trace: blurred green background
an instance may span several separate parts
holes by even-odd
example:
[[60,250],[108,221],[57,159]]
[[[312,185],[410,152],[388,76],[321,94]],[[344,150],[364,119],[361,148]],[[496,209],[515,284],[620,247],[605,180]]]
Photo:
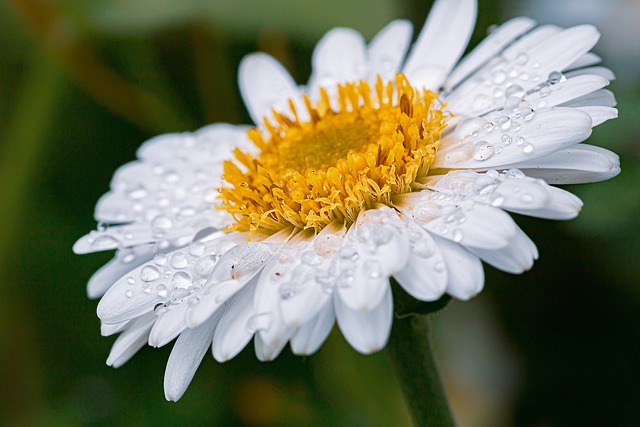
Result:
[[[432,2],[413,0],[269,0],[5,0],[0,2],[0,303],[0,424],[9,426],[152,425],[265,426],[406,426],[411,425],[385,352],[363,357],[351,349],[336,330],[317,354],[308,358],[293,357],[288,349],[272,363],[257,363],[251,345],[235,359],[221,366],[208,354],[181,402],[166,403],[161,384],[171,345],[161,349],[146,348],[117,371],[104,364],[114,337],[100,337],[94,302],[86,298],[84,286],[91,274],[113,255],[74,256],[72,242],[95,227],[92,209],[118,166],[133,159],[139,143],[161,132],[194,130],[211,122],[249,123],[234,78],[241,57],[259,49],[278,57],[301,84],[309,76],[312,47],[325,31],[335,26],[352,26],[370,38],[391,19],[408,17],[419,31]],[[472,46],[480,41],[490,26],[525,12],[541,22],[568,25],[587,22],[596,23],[605,36],[595,50],[620,77],[611,87],[619,101],[620,118],[597,128],[589,142],[618,152],[624,173],[611,182],[570,188],[586,202],[580,218],[567,224],[518,217],[518,222],[539,246],[541,258],[530,273],[513,277],[487,267],[486,291],[470,303],[453,302],[439,316],[435,336],[440,364],[456,418],[462,427],[536,426],[640,426],[640,238],[640,167],[639,0],[600,1],[482,0]]]

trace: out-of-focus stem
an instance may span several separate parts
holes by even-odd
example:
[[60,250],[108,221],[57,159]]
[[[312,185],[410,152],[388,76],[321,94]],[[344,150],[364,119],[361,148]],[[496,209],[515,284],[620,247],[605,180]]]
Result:
[[76,34],[72,25],[51,3],[40,0],[8,0],[22,16],[37,39],[46,51],[52,54],[76,83],[99,103],[105,106],[114,113],[134,124],[155,133],[181,129],[189,129],[194,127],[192,121],[170,104],[163,101],[156,96],[130,83],[102,61]]

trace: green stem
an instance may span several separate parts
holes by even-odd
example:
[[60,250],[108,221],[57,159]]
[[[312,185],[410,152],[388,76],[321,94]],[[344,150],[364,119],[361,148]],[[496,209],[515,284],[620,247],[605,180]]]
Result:
[[432,352],[430,338],[430,331],[431,315],[412,315],[408,317],[394,319],[392,331],[387,348],[389,356],[416,427],[451,427],[455,426]]

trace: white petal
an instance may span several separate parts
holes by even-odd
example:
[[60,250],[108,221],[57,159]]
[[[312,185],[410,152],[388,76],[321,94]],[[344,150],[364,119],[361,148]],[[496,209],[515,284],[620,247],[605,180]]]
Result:
[[475,204],[472,208],[463,210],[464,220],[460,223],[454,223],[452,225],[446,217],[440,217],[422,226],[432,233],[446,239],[452,240],[463,245],[489,249],[497,249],[507,246],[515,236],[516,231],[515,224],[509,215],[500,209],[485,205],[479,204]]
[[512,211],[519,209],[538,209],[547,206],[552,197],[551,192],[551,188],[545,182],[527,177],[523,177],[518,179],[506,179],[499,183],[494,193],[500,198],[498,203],[493,203],[503,209]]
[[620,173],[620,164],[618,156],[609,150],[585,144],[579,144],[573,147],[567,148],[546,156],[538,158],[533,161],[510,165],[509,167],[520,169],[528,176],[540,178],[552,184],[575,184],[601,181],[612,178]]
[[583,107],[579,107],[578,109],[588,114],[592,119],[592,126],[594,127],[599,125],[609,120],[614,119],[618,117],[618,110],[615,108],[603,106],[587,106]]
[[574,99],[571,101],[567,102],[562,106],[575,107],[594,106],[615,107],[617,103],[614,95],[611,91],[604,89],[600,89]]
[[566,78],[572,78],[577,76],[586,75],[598,75],[610,81],[615,81],[615,74],[608,68],[602,67],[596,66],[598,67],[590,67],[572,71],[565,73]]
[[214,316],[199,327],[194,329],[188,329],[182,333],[176,342],[169,357],[164,378],[164,384],[165,398],[169,401],[176,401],[180,399],[186,390],[194,376],[196,371],[199,366],[211,343],[214,331],[219,321],[219,316]]
[[121,366],[125,363],[141,348],[146,344],[149,333],[156,319],[155,314],[151,313],[137,319],[129,324],[128,328],[116,340],[113,345],[107,361],[107,365],[117,368]]
[[89,280],[87,287],[87,295],[92,299],[101,297],[117,280],[133,269],[149,261],[155,254],[153,247],[145,246],[139,246],[129,249],[119,250],[115,258],[96,271]]
[[475,0],[437,0],[432,8],[421,32],[416,42],[411,49],[404,67],[404,72],[413,86],[436,90],[441,86],[450,71],[461,56],[470,39],[476,19],[477,5]]
[[468,248],[470,252],[482,259],[485,262],[501,270],[514,274],[519,274],[530,269],[533,265],[534,261],[538,258],[538,253],[535,245],[522,230],[518,228],[516,236],[508,246],[497,250],[488,250],[484,249]]
[[228,303],[223,313],[214,335],[212,350],[214,358],[219,362],[224,362],[233,358],[244,348],[254,335],[253,331],[250,331],[247,326],[248,320],[255,314],[253,308],[253,294],[255,290],[255,281],[253,281],[234,296]]
[[255,124],[262,125],[264,117],[270,117],[271,109],[275,108],[281,112],[289,112],[288,103],[289,99],[293,100],[300,114],[305,113],[302,97],[295,82],[281,64],[269,55],[262,53],[254,53],[243,58],[239,70],[238,81],[242,97]]
[[574,100],[577,100],[592,93],[597,93],[598,90],[608,85],[609,81],[601,76],[597,75],[583,75],[568,79],[559,85],[551,86],[551,90],[544,92],[538,92],[526,96],[527,101],[536,109],[539,107],[569,106],[573,107],[579,105],[573,105]]
[[291,348],[293,353],[299,355],[310,355],[316,352],[327,338],[333,327],[335,320],[334,310],[332,304],[326,304],[324,308],[312,319],[305,324],[295,332],[291,339]]
[[106,324],[101,322],[101,335],[104,336],[110,336],[117,333],[121,332],[125,329],[127,328],[131,321],[120,322],[122,323],[112,324]]
[[368,49],[369,59],[370,81],[374,82],[378,74],[384,81],[392,81],[395,77],[395,73],[399,71],[410,42],[413,29],[411,22],[406,20],[394,20],[377,33],[370,43]]
[[215,313],[233,296],[246,285],[246,281],[241,282],[237,280],[229,280],[227,281],[213,284],[204,288],[197,296],[198,300],[197,304],[190,306],[186,314],[185,320],[188,327],[193,328],[197,327],[204,323]]
[[151,347],[161,347],[167,344],[177,337],[181,332],[187,328],[185,320],[185,315],[188,307],[187,303],[182,302],[176,305],[171,306],[170,309],[159,317],[150,333],[148,342]]
[[379,350],[385,346],[389,336],[391,328],[393,315],[393,305],[391,291],[389,286],[381,303],[371,311],[365,312],[351,309],[342,303],[340,298],[334,298],[335,312],[338,324],[345,338],[354,349],[363,354],[369,354]]
[[439,299],[445,291],[448,279],[448,275],[445,261],[439,247],[429,233],[414,223],[412,223],[409,230],[412,241],[412,250],[409,256],[407,264],[399,271],[394,274],[394,277],[403,288],[412,296],[417,299],[425,301],[433,301]]
[[[443,140],[443,145],[436,155],[432,167],[436,168],[459,169],[465,168],[483,170],[494,168],[500,168],[514,163],[528,161],[554,152],[583,141],[591,135],[591,119],[589,115],[577,109],[558,107],[549,110],[538,112],[532,120],[522,122],[520,130],[517,134],[511,129],[504,131],[496,129],[489,133],[484,132],[475,137],[471,135],[456,142],[452,139]],[[505,145],[502,138],[505,134],[511,138],[509,144]],[[503,150],[498,153],[498,146]]]
[[535,21],[526,17],[518,17],[508,21],[493,31],[470,53],[463,58],[450,75],[445,84],[445,89],[450,89],[455,86],[484,64],[488,60],[499,53],[515,39],[531,29],[535,25]]
[[602,58],[592,52],[588,52],[583,55],[574,62],[567,67],[566,69],[570,70],[582,68],[598,64],[602,61]]
[[557,220],[566,220],[575,218],[579,213],[583,204],[581,200],[576,196],[562,189],[549,186],[551,197],[547,205],[541,208],[525,209],[526,208],[510,209],[510,211],[521,214],[541,218]]
[[308,93],[313,98],[317,98],[319,88],[323,87],[331,94],[336,94],[336,84],[367,78],[366,60],[366,44],[361,34],[354,30],[346,28],[334,28],[326,34],[317,44],[312,57],[313,74],[310,79]]
[[481,292],[484,284],[484,273],[482,265],[479,259],[460,245],[445,239],[439,238],[434,236],[443,254],[449,275],[449,281],[447,287],[447,293],[458,299],[467,300]]

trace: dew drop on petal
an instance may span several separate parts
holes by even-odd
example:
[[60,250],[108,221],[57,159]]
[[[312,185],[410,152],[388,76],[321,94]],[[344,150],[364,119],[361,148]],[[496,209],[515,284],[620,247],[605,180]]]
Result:
[[127,279],[127,283],[131,285],[135,284],[135,279],[133,277],[129,276]]
[[189,247],[189,253],[194,256],[200,256],[204,253],[205,249],[205,245],[201,242],[197,241],[192,243]]
[[172,226],[172,222],[168,217],[160,215],[161,216],[158,216],[153,219],[151,224],[153,229],[158,230],[166,230],[171,228]]
[[495,151],[492,145],[486,141],[481,141],[476,143],[473,150],[473,158],[478,161],[484,161],[490,158],[494,155]]
[[510,145],[512,142],[512,137],[509,135],[508,134],[504,134],[503,136],[502,134],[501,140],[504,145]]
[[187,258],[184,253],[181,252],[177,252],[172,255],[170,263],[171,267],[179,269],[186,267],[188,265],[188,261]]
[[194,272],[199,276],[208,276],[211,272],[216,264],[217,258],[211,254],[206,256],[202,257],[196,261],[194,268]]
[[145,282],[148,282],[153,281],[159,278],[160,276],[160,272],[155,266],[149,265],[145,265],[140,272],[140,279]]
[[295,297],[296,293],[297,292],[293,289],[285,286],[280,289],[279,294],[281,299],[285,301],[289,300],[294,297]]
[[151,286],[149,283],[143,282],[141,286],[143,292],[147,294],[151,293]]
[[437,262],[434,266],[434,271],[438,272],[439,273],[444,272],[445,268],[445,266],[443,262]]
[[127,290],[126,292],[125,290],[125,297],[127,298],[131,298],[133,296],[133,292],[131,290]]
[[529,154],[533,152],[534,151],[534,147],[533,145],[529,143],[525,143],[522,148],[524,153]]
[[187,302],[190,307],[194,307],[195,306],[199,303],[200,299],[198,296],[193,296],[187,300]]
[[368,277],[374,279],[380,278],[382,275],[382,271],[381,266],[379,262],[374,260],[369,260],[364,263],[363,267]]
[[532,194],[528,193],[524,193],[521,197],[521,201],[526,204],[529,204],[533,202],[534,198]]
[[498,118],[497,123],[500,128],[504,130],[508,130],[511,126],[511,119],[507,116],[502,116]]
[[156,265],[161,266],[165,265],[167,261],[167,256],[163,253],[159,253],[155,255],[153,260]]
[[156,286],[156,292],[159,297],[163,298],[167,296],[168,292],[166,285],[162,284],[160,284]]
[[510,86],[506,89],[505,94],[508,98],[513,97],[522,98],[523,95],[524,97],[525,92],[523,88],[519,85],[515,84]]
[[215,303],[219,304],[219,303],[223,302],[225,298],[224,295],[220,294],[217,294],[214,299]]
[[186,298],[190,296],[190,294],[189,290],[182,288],[178,288],[173,291],[171,295],[171,303],[173,304],[177,304],[181,302]]
[[455,242],[459,243],[463,240],[464,236],[464,234],[462,230],[455,228],[452,233],[452,238]]
[[173,286],[177,288],[187,288],[193,284],[191,276],[187,273],[183,271],[178,271],[173,275],[172,282]]
[[555,85],[560,82],[566,80],[566,79],[562,73],[558,71],[552,71],[549,75],[547,81],[550,85]]

